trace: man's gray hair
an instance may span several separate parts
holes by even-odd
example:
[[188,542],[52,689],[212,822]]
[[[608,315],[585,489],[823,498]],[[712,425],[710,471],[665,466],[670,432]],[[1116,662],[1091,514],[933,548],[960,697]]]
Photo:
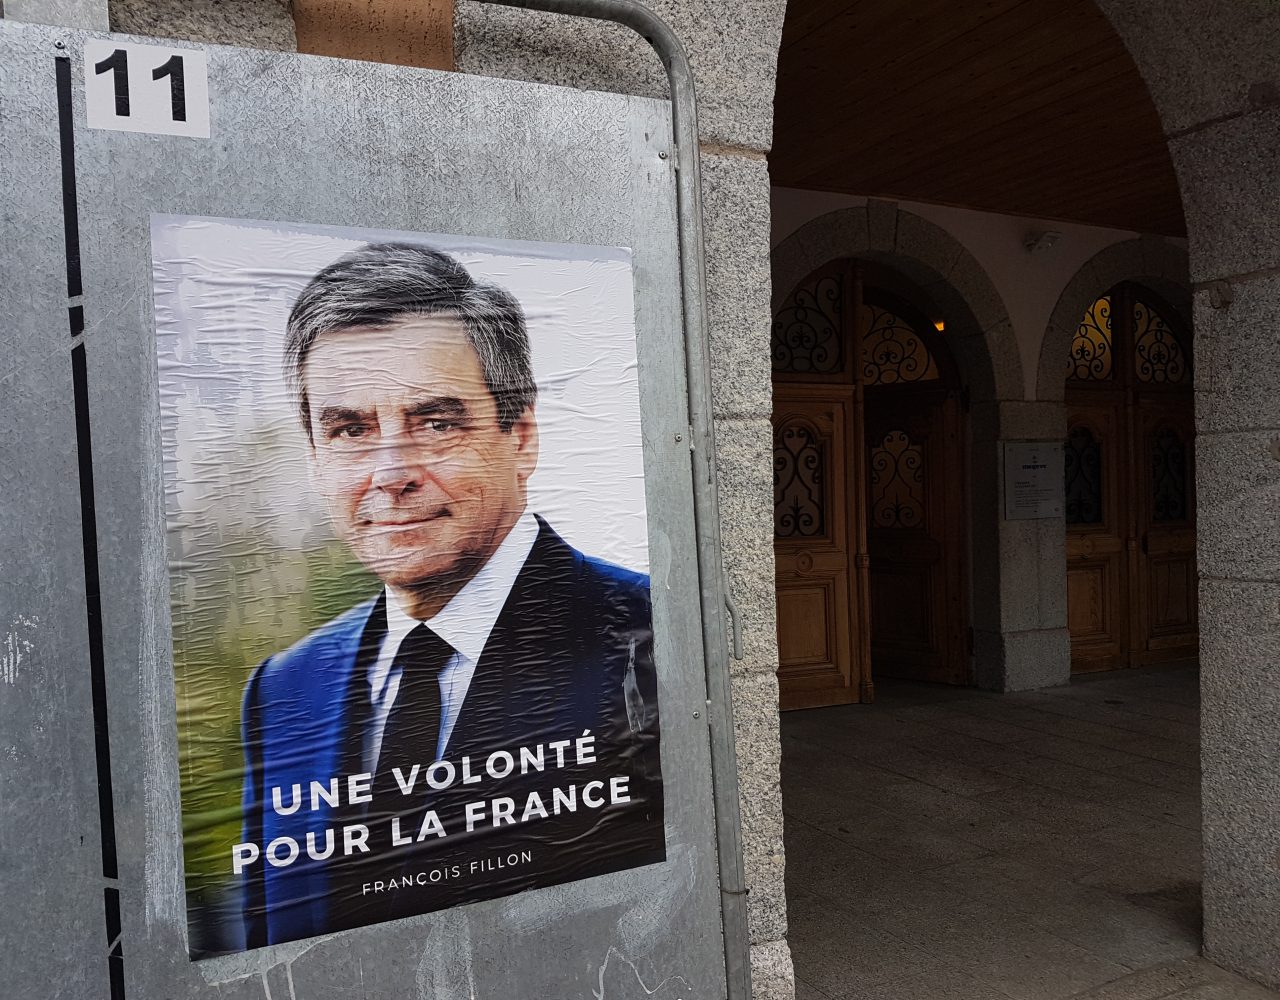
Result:
[[362,327],[384,327],[405,316],[448,315],[461,320],[467,341],[478,355],[485,383],[497,406],[499,427],[506,433],[536,398],[525,317],[518,300],[499,285],[475,279],[453,256],[425,245],[390,242],[364,245],[317,272],[298,297],[288,319],[284,349],[285,375],[299,406],[300,415],[309,438],[312,434],[308,399],[303,373],[308,353],[320,334]]

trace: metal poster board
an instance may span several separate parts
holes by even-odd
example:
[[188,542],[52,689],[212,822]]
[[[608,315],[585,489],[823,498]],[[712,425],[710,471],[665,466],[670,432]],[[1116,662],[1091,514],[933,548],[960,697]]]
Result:
[[671,108],[666,102],[342,60],[138,39],[0,22],[0,138],[6,173],[4,316],[10,410],[30,430],[3,468],[6,640],[0,711],[8,741],[0,835],[22,848],[0,876],[4,897],[29,917],[6,928],[6,988],[21,996],[181,998],[287,996],[724,998],[726,990],[707,704],[689,427]]
[[1060,442],[1005,442],[1003,446],[1004,456],[1004,508],[1006,520],[1049,519],[1061,517],[1063,513],[1063,447]]

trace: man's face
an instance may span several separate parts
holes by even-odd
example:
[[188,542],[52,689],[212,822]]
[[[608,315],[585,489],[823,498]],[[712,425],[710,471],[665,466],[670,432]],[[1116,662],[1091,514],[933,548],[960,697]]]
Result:
[[385,327],[354,329],[321,334],[310,349],[302,373],[308,396],[314,474],[338,533],[364,565],[390,586],[460,586],[479,569],[500,543],[525,507],[525,484],[537,463],[537,431],[532,410],[526,410],[507,433],[499,428],[496,402],[486,386],[479,358],[466,339],[462,321],[449,315],[405,317]]

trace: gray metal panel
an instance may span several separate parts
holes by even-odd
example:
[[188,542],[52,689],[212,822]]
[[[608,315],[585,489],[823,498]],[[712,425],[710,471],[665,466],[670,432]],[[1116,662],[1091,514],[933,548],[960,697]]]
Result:
[[109,27],[109,14],[107,0],[7,0],[3,5],[3,17],[11,20],[70,27],[78,27],[106,31]]
[[[106,995],[105,931],[81,532],[66,274],[62,224],[58,124],[52,44],[6,49],[0,59],[0,258],[0,404],[5,415],[0,450],[0,895],[4,903],[0,995],[73,998]],[[23,37],[47,37],[37,29],[26,29]]]
[[[724,977],[707,732],[701,639],[687,432],[673,175],[668,150],[671,112],[664,102],[330,59],[208,47],[213,139],[198,140],[77,129],[77,144],[92,412],[112,741],[124,908],[125,965],[129,997],[197,997],[218,996],[375,997],[723,997]],[[660,691],[669,860],[665,864],[331,936],[192,964],[186,950],[156,379],[150,294],[149,214],[154,213],[269,219],[633,248],[640,378]],[[4,26],[5,55],[50,67],[54,38],[64,38],[74,61],[84,34]],[[56,211],[30,228],[45,245],[62,224]],[[76,74],[77,121],[84,107]]]

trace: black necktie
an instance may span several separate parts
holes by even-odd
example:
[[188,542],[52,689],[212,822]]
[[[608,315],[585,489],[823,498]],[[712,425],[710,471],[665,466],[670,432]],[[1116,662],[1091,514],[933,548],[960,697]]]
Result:
[[[426,809],[426,771],[435,760],[442,713],[439,677],[456,650],[420,623],[404,638],[393,661],[392,671],[401,670],[400,684],[386,723],[375,770],[373,797],[365,811],[345,817],[343,821],[367,826],[369,853],[358,852],[334,860],[330,870],[330,930],[356,927],[400,915],[395,895],[364,890],[386,876],[391,858],[404,858],[411,850]],[[415,764],[420,766],[410,794],[405,795],[393,772],[399,767],[404,781],[408,785]],[[392,819],[399,818],[401,845],[392,845]]]
[[[453,656],[453,647],[424,625],[417,625],[403,640],[392,662],[392,671],[401,670],[401,681],[383,732],[383,739],[374,776],[374,798],[369,809],[370,843],[376,852],[393,849],[393,819],[399,818],[399,837],[415,837],[424,810],[426,791],[426,771],[435,761],[435,747],[440,741],[440,673]],[[401,781],[407,787],[412,780],[411,792],[405,795]],[[417,763],[417,778],[412,777]],[[397,781],[396,768],[402,773]]]
[[[389,825],[390,817],[412,815],[421,808],[427,787],[425,778],[428,767],[436,760],[442,714],[442,707],[439,677],[456,651],[426,626],[419,624],[402,641],[392,665],[392,672],[399,668],[401,675],[398,690],[386,723],[377,762],[374,788],[373,819],[382,818]],[[418,775],[410,795],[404,795],[394,770],[399,767],[404,783],[409,783],[414,765],[419,765]],[[402,819],[402,833],[410,833],[406,822]]]

